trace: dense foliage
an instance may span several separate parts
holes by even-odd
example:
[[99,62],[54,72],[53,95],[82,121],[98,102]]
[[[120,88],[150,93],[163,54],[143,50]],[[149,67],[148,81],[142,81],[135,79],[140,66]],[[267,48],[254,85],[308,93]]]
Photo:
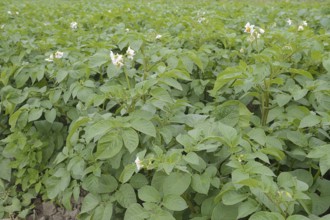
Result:
[[270,2],[227,1],[129,1],[83,0],[79,1],[51,0],[18,1],[2,0],[0,4],[0,152],[0,218],[10,216],[25,219],[33,209],[35,199],[50,200],[69,210],[81,202],[79,219],[169,220],[174,219],[212,220],[227,219],[274,219],[282,220],[321,219],[330,208],[330,133],[330,3],[326,1],[297,3],[289,1]]

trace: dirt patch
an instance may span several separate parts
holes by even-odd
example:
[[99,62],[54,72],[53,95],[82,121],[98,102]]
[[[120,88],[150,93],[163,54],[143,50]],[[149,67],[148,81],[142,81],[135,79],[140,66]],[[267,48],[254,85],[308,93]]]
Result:
[[26,220],[76,220],[79,212],[79,206],[73,207],[75,208],[71,211],[65,210],[64,208],[57,206],[54,203],[50,202],[41,202],[40,200],[36,200],[35,203],[35,209],[33,210],[33,214],[29,215]]

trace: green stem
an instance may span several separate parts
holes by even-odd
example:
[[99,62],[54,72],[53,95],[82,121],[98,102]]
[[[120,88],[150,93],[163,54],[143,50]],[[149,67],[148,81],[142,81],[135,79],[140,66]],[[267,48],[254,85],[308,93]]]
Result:
[[128,76],[126,71],[124,71],[127,84],[129,90],[131,90],[131,88]]
[[265,126],[267,124],[267,120],[269,111],[269,92],[268,83],[267,85],[266,80],[264,80],[264,83],[265,89],[262,93],[262,126]]
[[320,169],[319,168],[317,172],[314,176],[313,179],[314,183],[320,175]]

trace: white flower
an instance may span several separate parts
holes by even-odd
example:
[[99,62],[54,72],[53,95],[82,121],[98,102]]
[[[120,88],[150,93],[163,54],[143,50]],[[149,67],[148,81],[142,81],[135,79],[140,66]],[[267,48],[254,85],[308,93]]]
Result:
[[113,65],[115,65],[115,66],[120,68],[121,67],[124,65],[123,62],[123,55],[118,54],[114,54],[111,50],[110,52],[110,57],[112,61]]
[[5,24],[2,24],[0,28],[3,29],[5,26]]
[[70,25],[71,29],[73,29],[73,30],[78,28],[78,23],[76,22],[71,22]]
[[260,34],[264,34],[265,32],[265,30],[261,28],[259,28],[259,32]]
[[129,47],[128,48],[126,52],[127,58],[133,60],[134,54],[135,56],[135,51]]
[[304,26],[308,26],[307,21],[303,21],[302,25]]
[[250,25],[249,21],[248,23],[246,23],[244,32],[249,33],[252,35],[254,31],[254,25]]
[[206,20],[204,19],[206,18],[202,17],[198,19],[198,23],[202,23],[202,22]]
[[303,31],[304,29],[305,28],[301,25],[298,27],[298,31]]
[[7,14],[12,15],[12,12],[11,11],[7,11]]
[[19,12],[17,11],[14,13],[17,15],[19,15]]
[[242,47],[240,50],[240,53],[244,53],[244,49]]
[[46,58],[45,61],[49,62],[53,62],[54,56],[53,54],[50,54],[49,58]]
[[112,11],[113,10],[108,10],[108,13],[111,13]]
[[124,30],[127,32],[129,32],[129,29],[127,28]]
[[143,169],[143,165],[142,162],[139,158],[138,156],[135,160],[136,168],[137,166],[137,171],[139,171],[142,167]]
[[159,34],[158,34],[156,37],[156,39],[159,39],[163,36]]
[[289,23],[287,24],[291,26],[292,24],[292,21],[289,17],[286,22]]
[[63,57],[64,53],[59,51],[58,50],[55,54],[55,58],[57,59],[61,59]]

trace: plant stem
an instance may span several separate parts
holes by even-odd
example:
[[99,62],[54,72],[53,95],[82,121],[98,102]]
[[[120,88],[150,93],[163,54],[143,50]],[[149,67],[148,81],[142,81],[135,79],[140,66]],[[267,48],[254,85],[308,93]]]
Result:
[[131,88],[128,76],[126,71],[124,71],[127,84],[129,90],[131,90]]
[[266,78],[264,81],[264,85],[265,89],[262,92],[262,98],[261,96],[262,103],[262,107],[261,111],[262,117],[262,126],[265,126],[267,124],[267,120],[269,111],[269,83],[266,82]]

